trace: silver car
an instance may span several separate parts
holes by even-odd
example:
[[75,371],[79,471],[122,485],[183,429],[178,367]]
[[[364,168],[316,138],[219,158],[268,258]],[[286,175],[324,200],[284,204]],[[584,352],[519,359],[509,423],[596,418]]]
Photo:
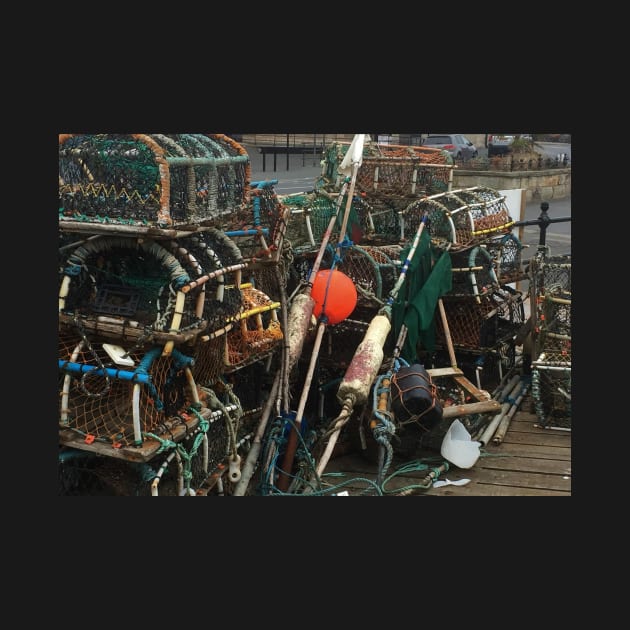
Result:
[[423,146],[438,148],[445,150],[450,153],[451,157],[455,160],[465,160],[478,157],[478,151],[475,145],[462,134],[430,134],[423,140]]

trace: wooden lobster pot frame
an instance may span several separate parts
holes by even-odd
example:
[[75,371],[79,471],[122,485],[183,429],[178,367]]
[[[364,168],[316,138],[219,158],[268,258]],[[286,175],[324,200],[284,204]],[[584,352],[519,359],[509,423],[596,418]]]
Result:
[[117,228],[137,229],[150,227],[164,229],[201,224],[218,225],[223,218],[249,202],[249,183],[251,170],[247,153],[243,147],[225,135],[185,134],[59,134],[59,221],[64,227],[85,229],[89,225],[102,231]]

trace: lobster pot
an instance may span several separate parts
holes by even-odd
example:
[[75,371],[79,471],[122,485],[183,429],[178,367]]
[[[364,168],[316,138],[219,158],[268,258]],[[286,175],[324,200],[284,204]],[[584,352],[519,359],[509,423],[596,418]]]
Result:
[[401,368],[393,374],[391,381],[391,408],[395,415],[395,419],[398,424],[403,425],[415,422],[427,431],[433,428],[442,418],[443,409],[437,394],[437,389],[433,382],[431,377],[422,364],[413,364]]
[[103,457],[93,452],[70,449],[61,449],[59,459],[59,496],[184,496],[186,486],[193,491],[207,483],[213,476],[217,476],[226,471],[230,432],[227,425],[229,421],[220,409],[208,415],[208,425],[199,425],[186,433],[178,443],[176,449],[172,448],[158,454],[148,462],[139,463],[115,457]]
[[147,239],[102,235],[77,247],[66,257],[61,271],[59,295],[59,320],[61,326],[85,333],[94,341],[101,339],[127,344],[139,344],[135,351],[141,351],[142,346],[157,341],[189,342],[205,328],[202,301],[205,287],[198,287],[185,293],[181,290],[202,272],[202,268],[194,264],[179,251],[172,252],[168,245]]
[[502,236],[492,238],[484,243],[484,245],[494,261],[496,278],[500,285],[515,283],[527,279],[528,276],[523,267],[522,254],[523,246],[520,241],[513,233],[509,233]]
[[251,286],[244,286],[242,287],[243,297],[243,310],[234,321],[228,323],[228,331],[225,336],[224,357],[225,372],[229,373],[260,360],[266,357],[277,348],[284,337],[278,317],[277,311],[281,306],[280,302],[274,302],[263,292]]
[[335,215],[336,209],[335,199],[331,196],[316,192],[294,194],[290,195],[280,196],[281,201],[288,210],[288,215],[286,231],[286,239],[290,242],[292,250],[298,253],[318,248],[325,233],[331,218]]
[[200,223],[217,224],[249,201],[250,158],[244,148],[229,137],[221,134],[59,134],[59,220],[62,227],[70,230],[97,225],[99,230],[115,230],[123,225],[128,230],[151,227],[168,228]]
[[563,363],[570,362],[571,358],[571,259],[570,255],[544,258],[540,257],[533,258],[530,263],[531,291],[535,307],[532,313],[534,323],[536,355],[545,354],[545,362],[552,363],[556,362]]
[[542,300],[541,317],[538,336],[538,349],[545,357],[544,361],[550,364],[571,362],[571,294],[564,291],[558,290],[551,294],[546,294]]
[[[453,165],[449,155],[440,149],[426,147],[399,145],[381,145],[367,140],[364,144],[362,162],[357,173],[355,190],[369,200],[373,197],[398,197],[407,199],[442,192],[447,189],[452,176]],[[334,142],[329,145],[324,153],[322,183],[328,191],[338,191],[342,186],[344,177],[339,174],[338,170],[351,143],[344,142]]]
[[544,295],[562,292],[566,295],[571,293],[571,255],[552,256],[547,257],[538,255],[531,259],[529,274],[531,278],[532,292],[533,296],[537,299]]
[[[318,356],[318,364],[321,368],[326,369],[331,378],[342,376],[352,361],[357,348],[364,338],[374,312],[357,306],[350,317],[334,325],[327,325]],[[306,359],[310,354],[304,351],[302,355]]]
[[[477,297],[455,296],[447,295],[442,298],[451,337],[454,348],[473,352],[486,353],[498,348],[504,343],[512,339],[526,319],[521,293],[505,288],[491,291]],[[446,346],[446,338],[441,318],[436,316],[436,341],[441,345]]]
[[499,285],[494,268],[495,262],[487,248],[480,246],[476,246],[467,250],[456,251],[451,254],[452,274],[452,288],[448,295],[457,296],[478,296],[497,289]]
[[358,299],[357,306],[369,307],[378,309],[393,287],[399,274],[396,263],[385,253],[377,247],[370,247],[352,246],[345,253],[342,261],[337,268],[352,279],[357,289]]
[[191,358],[175,349],[169,356],[162,356],[162,346],[156,346],[144,354],[129,352],[124,365],[114,363],[101,343],[88,343],[78,334],[63,329],[59,335],[59,358],[60,428],[72,431],[80,438],[79,443],[89,444],[95,442],[112,447],[124,458],[125,447],[141,446],[148,440],[155,440],[147,434],[170,440],[176,427],[185,425],[190,418],[192,427],[197,423],[194,415],[188,412],[195,399],[195,384],[190,372]]
[[[357,289],[357,307],[363,307],[377,310],[394,286],[399,274],[398,264],[396,260],[392,260],[388,254],[395,253],[395,249],[372,246],[351,246],[343,252],[343,259],[336,268],[341,271],[351,279]],[[316,251],[310,251],[294,257],[292,264],[292,272],[294,287],[298,284],[307,282],[317,255]],[[331,250],[327,249],[322,257],[320,269],[329,269],[332,264],[333,254]],[[351,319],[355,314],[350,314]]]
[[192,278],[200,283],[190,291],[196,317],[203,319],[205,332],[211,332],[221,329],[229,318],[237,315],[242,307],[242,297],[240,288],[241,278],[247,266],[239,249],[233,240],[229,238],[225,232],[213,228],[168,242],[169,249],[178,259]]
[[546,363],[544,353],[532,365],[532,394],[538,422],[542,427],[571,429],[571,367],[560,367],[556,364]]
[[411,239],[415,233],[425,212],[428,217],[427,226],[432,239],[437,246],[449,247],[451,252],[481,244],[490,239],[509,232],[514,221],[510,216],[504,197],[498,191],[484,187],[466,188],[429,196],[412,202],[403,212],[404,230],[404,238]]
[[[294,251],[300,253],[319,249],[334,216],[338,216],[328,237],[331,247],[339,242],[340,231],[347,204],[347,196],[340,198],[334,194],[328,194],[320,190],[307,194],[289,195],[282,198],[283,203],[290,209],[290,219],[287,226],[287,237]],[[399,230],[397,216],[396,199],[389,199],[386,205],[354,195],[350,207],[346,231],[347,239],[354,244],[373,244],[397,242]],[[407,205],[406,200],[400,209]]]
[[275,191],[274,186],[274,181],[263,181],[254,183],[247,203],[237,208],[223,219],[222,226],[228,236],[234,238],[244,258],[249,260],[254,259],[270,259],[273,252],[282,248],[282,244],[285,237],[289,211]]

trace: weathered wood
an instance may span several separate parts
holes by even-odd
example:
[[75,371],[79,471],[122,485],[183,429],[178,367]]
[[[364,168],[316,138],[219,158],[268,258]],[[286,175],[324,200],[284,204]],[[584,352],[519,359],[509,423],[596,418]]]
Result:
[[[134,342],[143,337],[146,343],[164,343],[171,341],[180,344],[187,343],[195,339],[207,326],[207,321],[201,321],[196,328],[174,333],[155,331],[146,332],[142,327],[130,325],[129,321],[121,319],[120,323],[104,322],[94,318],[80,318],[80,324],[85,330],[109,339],[128,340]],[[59,312],[59,323],[69,327],[76,328],[74,316]]]
[[[138,463],[150,461],[160,450],[161,444],[155,440],[148,440],[138,447],[130,446],[118,448],[114,448],[111,444],[95,441],[90,444],[86,443],[83,436],[69,429],[59,428],[59,441],[62,445],[99,454],[110,457]],[[199,421],[197,415],[192,415],[182,424],[176,424],[168,434],[168,439],[178,443],[198,425]],[[209,408],[203,408],[200,412],[201,416],[208,419],[212,412]]]
[[445,486],[441,488],[433,488],[424,496],[570,496],[570,491],[545,489],[539,488],[531,488],[516,486],[509,486],[488,484],[475,482],[463,486]]
[[[502,442],[485,446],[481,456],[472,469],[460,469],[454,466],[438,478],[453,481],[470,478],[470,483],[463,486],[450,485],[439,488],[412,488],[423,480],[429,470],[408,471],[390,478],[403,464],[418,460],[426,464],[432,459],[439,462],[440,456],[438,452],[426,449],[419,450],[404,463],[396,455],[386,474],[385,495],[408,496],[571,496],[571,433],[547,430],[533,426],[537,416],[527,411],[517,410]],[[344,473],[338,477],[325,476],[326,483],[347,483],[341,490],[346,490],[352,496],[360,494],[366,487],[366,482],[361,479],[376,480],[378,468],[376,463],[355,450],[329,461],[328,472]],[[363,493],[371,496],[377,496],[375,489]]]
[[463,372],[459,368],[447,367],[440,368],[432,368],[426,370],[429,375],[433,378],[447,376],[463,376]]
[[483,452],[481,457],[478,461],[476,465],[479,469],[492,470],[519,471],[530,473],[539,473],[563,475],[571,475],[571,460],[559,460],[544,458],[519,457],[506,454],[502,454],[498,456],[490,456],[484,457]]
[[[512,443],[507,445],[504,440],[497,451],[501,454],[518,457],[531,457],[544,459],[571,460],[571,450],[570,445],[566,447],[554,445],[550,446],[542,445]],[[485,448],[490,452],[489,445]]]
[[557,432],[538,430],[538,433],[530,432],[521,432],[513,431],[511,427],[502,444],[506,447],[513,443],[526,445],[524,444],[537,445],[571,447],[570,433],[567,440],[567,435],[562,432]]
[[553,490],[557,490],[570,492],[571,488],[571,479],[561,475],[538,473],[528,473],[520,471],[487,470],[480,468],[475,470],[474,478],[477,484],[485,484],[509,486],[516,488],[523,488]]
[[464,415],[482,413],[495,413],[499,411],[501,407],[498,401],[494,400],[485,401],[460,405],[454,405],[443,407],[443,418],[447,419],[459,417]]

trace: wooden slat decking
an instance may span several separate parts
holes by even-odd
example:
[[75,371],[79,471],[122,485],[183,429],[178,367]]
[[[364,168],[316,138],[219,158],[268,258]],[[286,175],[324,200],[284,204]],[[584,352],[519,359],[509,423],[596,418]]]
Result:
[[[426,471],[421,471],[391,476],[405,462],[394,460],[388,471],[384,494],[400,496],[399,491],[409,487],[408,496],[571,496],[571,432],[538,427],[536,414],[530,412],[529,396],[521,403],[501,444],[491,443],[481,448],[481,455],[473,467],[469,469],[459,469],[453,465],[447,472],[440,475],[439,479],[459,480],[470,479],[469,483],[463,486],[450,485],[439,488],[413,489],[413,485],[424,478]],[[331,459],[325,470],[325,480],[332,484],[347,484],[340,488],[351,496],[359,495],[371,486],[367,480],[376,480],[377,466],[359,452],[353,451]],[[418,455],[426,455],[439,457],[439,453],[424,453]],[[375,496],[375,492],[369,491],[368,495]]]

